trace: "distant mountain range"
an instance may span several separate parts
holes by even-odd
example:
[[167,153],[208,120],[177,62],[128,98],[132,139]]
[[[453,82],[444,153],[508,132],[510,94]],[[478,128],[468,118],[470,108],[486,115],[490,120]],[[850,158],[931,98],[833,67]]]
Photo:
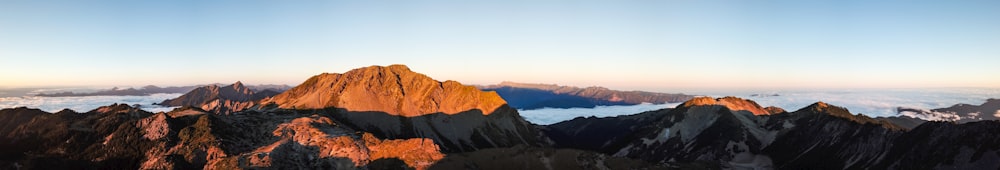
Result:
[[[937,121],[924,122],[910,128],[882,119],[853,114],[844,108],[821,102],[791,112],[775,107],[762,107],[753,101],[734,97],[713,98],[701,97],[691,98],[675,108],[607,118],[580,118],[545,126],[529,124],[498,92],[482,90],[453,81],[438,81],[401,65],[361,67],[344,73],[326,73],[314,76],[295,87],[278,94],[252,90],[238,82],[231,85],[199,87],[176,99],[166,100],[163,104],[186,106],[168,112],[152,113],[124,104],[115,104],[80,113],[69,109],[53,113],[23,107],[0,109],[0,169],[998,169],[1000,163],[1000,121],[945,122]],[[995,112],[990,101],[978,107],[957,106],[955,111]],[[220,101],[249,102],[245,104],[203,108]]]
[[221,87],[217,85],[212,85],[200,87],[174,99],[169,99],[156,104],[158,105],[176,107],[184,106],[201,108],[202,110],[211,111],[215,113],[226,114],[241,111],[256,105],[259,101],[273,96],[279,94],[281,89],[273,89],[253,90],[238,81],[231,85]]
[[[149,85],[138,88],[121,88],[115,87],[107,90],[103,90],[95,92],[86,93],[68,92],[46,93],[37,94],[36,96],[47,97],[67,97],[90,96],[146,96],[158,93],[186,93],[204,85],[188,86],[159,87],[153,85]],[[251,85],[247,87],[256,91],[259,90],[268,90],[280,92],[292,88],[287,85]],[[211,84],[215,86],[220,84]]]
[[819,102],[793,112],[774,110],[761,114],[753,111],[764,109],[750,101],[731,97],[717,99],[699,98],[689,101],[674,109],[665,109],[632,115],[607,118],[579,118],[544,127],[544,131],[555,143],[556,147],[598,151],[620,157],[633,158],[662,163],[678,167],[699,165],[703,168],[714,169],[994,169],[1000,166],[1000,121],[982,121],[960,124],[952,122],[926,122],[910,130],[890,122],[853,114],[843,108]]
[[921,119],[924,120],[949,121],[954,121],[962,123],[984,120],[996,120],[1000,119],[1000,99],[988,99],[986,102],[980,105],[964,104],[957,104],[950,107],[927,110],[901,107],[897,108],[898,113],[902,116]]
[[589,87],[583,88],[567,86],[561,86],[553,84],[537,84],[508,82],[506,81],[496,85],[481,86],[477,87],[485,91],[494,91],[509,102],[512,107],[527,110],[545,108],[592,108],[597,106],[620,105],[634,105],[644,103],[662,104],[663,103],[679,103],[693,98],[695,96],[678,93],[662,93],[638,91],[622,91],[612,90],[602,87]]

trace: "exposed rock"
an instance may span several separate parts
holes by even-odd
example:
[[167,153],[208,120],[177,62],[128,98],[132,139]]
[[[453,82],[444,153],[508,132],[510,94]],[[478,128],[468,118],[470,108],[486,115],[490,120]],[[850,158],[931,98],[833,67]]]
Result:
[[325,73],[313,77],[296,87],[265,101],[262,110],[275,109],[296,110],[300,113],[323,113],[351,128],[371,133],[377,137],[389,139],[430,138],[446,153],[473,151],[484,148],[507,147],[518,145],[539,146],[548,145],[547,139],[532,125],[521,117],[516,110],[507,106],[505,101],[495,93],[481,91],[471,86],[465,86],[453,81],[440,82],[418,73],[412,72],[404,65],[394,65],[386,67],[376,66],[355,69],[342,74]]
[[259,101],[277,94],[276,92],[269,90],[263,90],[260,92],[256,92],[238,81],[234,84],[222,87],[215,85],[211,85],[197,88],[177,98],[165,100],[157,105],[177,107],[184,106],[197,107],[210,112],[222,114],[227,114],[244,110],[256,105]]
[[[546,127],[547,133],[557,142],[555,146],[572,146],[575,141],[565,139],[580,139],[592,136],[614,136],[594,139],[605,139],[606,144],[595,150],[614,155],[672,164],[718,165],[717,168],[752,169],[909,169],[940,168],[990,169],[999,167],[1000,136],[994,126],[1000,126],[1000,121],[984,121],[962,124],[939,122],[926,123],[911,130],[881,119],[875,119],[862,115],[851,114],[847,109],[821,102],[817,103],[790,113],[775,114],[753,114],[749,111],[739,110],[749,108],[729,106],[744,100],[736,98],[724,99],[697,98],[669,111],[645,112],[642,117],[652,118],[649,114],[663,114],[659,121],[635,121],[621,118],[585,119],[580,118]],[[568,125],[585,125],[598,123],[615,127],[592,128],[587,126],[557,127]],[[616,134],[622,131],[601,131],[600,128],[619,129],[630,129],[626,135]],[[765,109],[772,113],[778,113],[777,109]],[[742,106],[753,106],[746,101]],[[599,143],[602,141],[588,141],[588,143]],[[634,122],[642,125],[629,124],[625,122]]]
[[769,115],[773,113],[779,113],[784,111],[783,109],[777,108],[772,106],[770,110],[763,108],[755,102],[748,100],[730,96],[716,99],[709,97],[697,97],[690,100],[681,104],[685,107],[688,107],[710,105],[719,105],[727,107],[729,110],[738,111],[747,111],[756,115]]
[[[294,154],[292,153],[274,153],[276,148],[289,142],[294,142],[300,145],[318,148],[318,154],[319,158],[337,157],[350,159],[357,166],[364,166],[375,160],[393,158],[401,160],[409,166],[419,169],[425,169],[444,157],[437,145],[428,139],[380,140],[368,133],[364,133],[360,139],[349,136],[353,134],[348,130],[336,128],[331,119],[315,116],[298,118],[287,123],[282,124],[273,132],[275,136],[280,136],[282,139],[275,143],[257,149],[245,157],[250,163],[250,167],[270,167],[273,160],[269,155],[274,154]],[[323,130],[315,126],[325,126]],[[257,156],[263,154],[263,157]]]
[[454,114],[474,110],[478,110],[485,114],[493,113],[497,108],[507,103],[494,92],[483,92],[472,86],[466,86],[454,81],[439,82],[419,73],[414,72],[404,65],[393,65],[389,66],[373,66],[351,70],[342,74],[336,74],[326,73],[312,77],[300,85],[274,97],[265,103],[275,103],[279,108],[292,109],[314,109],[341,108],[356,112],[373,111],[408,117],[412,117],[436,113]]

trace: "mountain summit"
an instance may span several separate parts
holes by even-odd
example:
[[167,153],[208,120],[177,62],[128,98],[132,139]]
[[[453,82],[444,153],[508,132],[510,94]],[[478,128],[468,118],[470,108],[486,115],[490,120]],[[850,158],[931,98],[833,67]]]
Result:
[[351,111],[372,111],[383,112],[393,115],[412,117],[435,113],[453,114],[473,110],[479,110],[486,116],[507,103],[494,92],[484,92],[472,86],[466,86],[454,81],[437,81],[423,74],[414,72],[404,65],[391,65],[389,66],[373,66],[355,69],[342,74],[328,73],[313,76],[300,85],[276,96],[271,100],[263,102],[277,104],[278,107],[288,109],[311,109],[342,108]]
[[255,91],[241,83],[243,82],[238,81],[233,84],[227,86],[211,85],[197,88],[177,98],[165,100],[158,105],[167,106],[187,106],[196,107],[217,113],[226,114],[241,111],[255,105],[257,101],[276,95],[278,93],[270,89]]

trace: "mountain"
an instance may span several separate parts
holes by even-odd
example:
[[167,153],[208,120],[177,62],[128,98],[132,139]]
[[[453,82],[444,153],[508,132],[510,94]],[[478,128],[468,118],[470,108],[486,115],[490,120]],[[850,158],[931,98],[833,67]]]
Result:
[[[671,165],[707,165],[711,168],[760,169],[920,169],[930,168],[993,169],[1000,167],[997,152],[1000,148],[1000,136],[995,126],[1000,126],[999,121],[984,121],[962,124],[942,122],[930,122],[922,124],[911,130],[888,121],[850,113],[847,109],[820,102],[792,112],[775,109],[764,109],[752,101],[731,97],[714,99],[701,97],[690,100],[674,109],[666,109],[633,115],[608,118],[581,118],[546,126],[546,132],[558,147],[592,150],[623,157],[639,159]],[[765,110],[767,114],[760,114],[759,110]],[[575,141],[587,139],[585,143]]]
[[[47,97],[65,97],[88,96],[146,96],[158,93],[184,93],[203,86],[182,86],[160,87],[152,85],[148,85],[140,88],[121,88],[115,87],[110,89],[87,93],[68,92],[46,93],[37,94],[36,96]],[[281,92],[290,88],[288,85],[252,85],[247,87],[254,91],[260,91],[269,90],[275,92]],[[215,86],[219,84],[211,84]]]
[[494,91],[507,101],[512,106],[519,109],[560,108],[592,108],[597,106],[610,105],[632,105],[644,103],[652,103],[657,104],[682,102],[693,98],[694,96],[677,93],[661,93],[638,91],[620,91],[612,90],[602,87],[590,87],[584,88],[565,86],[561,86],[553,84],[537,84],[506,82],[506,81],[496,85],[483,86],[477,87],[486,91]]
[[444,157],[437,146],[427,139],[406,139],[384,140],[373,137],[370,133],[358,132],[342,126],[328,118],[316,115],[250,113],[230,115],[211,114],[196,108],[178,109],[172,112],[154,114],[122,104],[115,104],[84,113],[65,111],[53,114],[35,109],[17,108],[0,110],[0,122],[8,123],[0,130],[0,147],[7,149],[0,151],[0,168],[50,169],[77,169],[82,168],[105,169],[222,169],[255,168],[295,169],[302,168],[344,168],[365,167],[385,159],[402,160],[398,165],[424,169],[435,161]]
[[940,121],[962,123],[966,123],[987,120],[1000,120],[1000,99],[987,99],[986,102],[980,105],[962,104],[958,104],[945,108],[931,109],[931,110],[911,108],[901,107],[897,107],[897,116],[881,117],[875,118],[878,119],[888,121],[901,126],[911,129],[929,121]]
[[914,118],[930,121],[954,121],[962,123],[984,120],[996,120],[1000,119],[1000,99],[987,99],[987,101],[981,105],[961,104],[957,104],[950,107],[927,110],[899,107],[897,111],[899,115]]
[[306,113],[322,113],[357,130],[373,133],[376,137],[389,139],[412,138],[428,138],[439,144],[444,152],[461,152],[472,151],[484,148],[507,147],[518,145],[537,146],[548,145],[547,140],[533,125],[526,121],[498,95],[494,92],[484,92],[472,86],[466,86],[454,81],[441,82],[419,73],[414,72],[404,65],[393,65],[389,66],[373,66],[351,70],[342,74],[326,73],[314,76],[297,86],[262,103],[268,108],[294,110]]
[[[0,148],[11,148],[0,151],[0,169],[315,169],[441,169],[481,167],[518,163],[564,168],[599,168],[604,167],[665,168],[657,164],[626,158],[617,158],[591,151],[551,148],[551,141],[535,126],[527,122],[498,95],[451,81],[441,82],[411,71],[403,65],[377,66],[356,69],[342,74],[322,74],[311,78],[302,84],[252,107],[229,114],[219,114],[188,105],[169,112],[151,113],[123,104],[116,104],[81,113],[70,110],[50,113],[35,109],[15,108],[0,110]],[[171,100],[186,104],[203,104],[209,101],[204,96],[230,100],[252,100],[253,94],[239,83],[223,87],[206,87],[195,90],[182,100]],[[510,155],[518,155],[492,161],[488,157]],[[299,103],[302,101],[327,101],[321,104]]]
[[49,97],[63,97],[86,96],[146,96],[157,93],[183,93],[192,90],[198,86],[189,86],[167,87],[161,87],[150,85],[137,89],[135,88],[121,88],[115,87],[111,89],[88,93],[63,92],[46,94],[46,93],[37,94],[36,96]]
[[216,113],[225,114],[241,111],[256,105],[258,101],[278,94],[278,92],[268,90],[254,91],[237,80],[234,84],[222,87],[215,85],[204,86],[195,89],[177,98],[165,100],[157,105],[173,107],[187,106],[196,107]]

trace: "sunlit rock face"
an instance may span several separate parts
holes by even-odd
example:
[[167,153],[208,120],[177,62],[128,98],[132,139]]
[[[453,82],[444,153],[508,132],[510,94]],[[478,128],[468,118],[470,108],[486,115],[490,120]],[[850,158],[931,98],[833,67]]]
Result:
[[394,115],[410,117],[436,113],[454,114],[472,110],[478,110],[485,114],[491,114],[499,107],[507,103],[494,92],[483,92],[472,86],[466,86],[454,81],[441,82],[419,73],[414,72],[404,65],[393,65],[389,66],[373,66],[351,70],[343,74],[327,73],[311,77],[300,85],[276,96],[264,103],[276,103],[278,107],[286,109],[312,109],[341,108],[350,111],[369,111],[382,112]]
[[763,108],[755,102],[750,100],[743,99],[735,97],[725,97],[716,99],[709,97],[697,97],[682,104],[685,107],[699,106],[710,105],[720,105],[726,107],[730,110],[739,111],[748,111],[756,115],[767,115],[779,113],[784,112],[784,110],[776,107]]
[[[355,131],[325,116],[300,114],[248,112],[230,115],[209,114],[197,108],[187,107],[170,112],[153,114],[122,104],[101,107],[83,114],[67,110],[55,114],[33,109],[21,108],[0,110],[0,121],[12,123],[0,130],[0,146],[11,149],[0,151],[0,167],[20,167],[30,169],[71,169],[83,167],[93,167],[101,169],[243,169],[267,168],[272,169],[363,169],[381,160],[389,159],[401,161],[397,166],[425,169],[446,156],[432,140],[424,138],[392,139],[381,139],[369,133]],[[8,120],[19,120],[17,124]]]
[[532,125],[519,116],[516,110],[507,106],[505,101],[494,92],[484,92],[472,86],[466,86],[454,81],[441,82],[419,73],[414,72],[402,64],[389,66],[374,66],[355,69],[342,74],[334,74],[326,73],[312,77],[300,85],[263,102],[263,109],[269,109],[273,107],[278,109],[325,113],[333,119],[358,130],[372,133],[376,137],[389,139],[428,138],[438,144],[443,152],[459,152],[472,151],[484,148],[506,147],[518,145],[539,146],[547,144],[544,136]]

